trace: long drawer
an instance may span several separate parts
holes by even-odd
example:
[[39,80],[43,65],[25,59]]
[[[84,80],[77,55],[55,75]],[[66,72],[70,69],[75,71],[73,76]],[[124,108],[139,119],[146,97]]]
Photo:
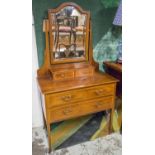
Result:
[[111,109],[114,105],[114,97],[112,96],[106,96],[108,97],[103,97],[101,98],[88,101],[79,102],[76,104],[72,104],[65,106],[57,108],[53,108],[48,110],[48,118],[51,123],[54,122],[65,120],[67,119],[76,117],[84,115],[91,113],[93,113],[107,109]]
[[108,84],[106,85],[96,86],[88,88],[78,89],[57,93],[50,94],[46,95],[46,103],[48,108],[49,108],[66,104],[67,106],[70,102],[71,103],[79,101],[91,99],[104,96],[113,95],[114,95],[115,91],[115,84]]

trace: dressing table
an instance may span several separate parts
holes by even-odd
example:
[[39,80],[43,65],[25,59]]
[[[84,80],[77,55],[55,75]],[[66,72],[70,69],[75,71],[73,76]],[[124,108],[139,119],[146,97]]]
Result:
[[42,98],[42,104],[44,116],[48,134],[49,152],[51,151],[51,133],[50,124],[56,122],[65,120],[90,114],[106,110],[110,110],[110,120],[109,133],[112,128],[112,116],[114,111],[116,84],[118,80],[111,76],[105,73],[100,73],[98,70],[98,65],[94,62],[92,54],[93,54],[92,45],[92,35],[90,15],[90,11],[84,11],[81,7],[74,3],[69,2],[61,4],[58,8],[48,10],[48,19],[43,21],[43,31],[45,34],[46,44],[44,54],[44,62],[42,66],[38,69],[37,73],[37,77],[38,83]]

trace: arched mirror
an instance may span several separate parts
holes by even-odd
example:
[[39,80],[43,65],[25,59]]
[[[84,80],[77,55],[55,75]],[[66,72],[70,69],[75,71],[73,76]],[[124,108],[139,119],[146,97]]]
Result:
[[90,16],[89,12],[81,10],[83,9],[77,5],[73,3],[64,3],[57,8],[55,9],[51,9],[48,11],[49,19],[49,24],[50,44],[51,64],[55,64],[75,62],[88,61],[88,50],[89,26],[89,20]]

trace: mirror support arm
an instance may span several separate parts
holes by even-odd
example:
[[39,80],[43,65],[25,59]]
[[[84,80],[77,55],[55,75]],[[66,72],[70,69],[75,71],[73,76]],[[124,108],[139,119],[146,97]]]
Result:
[[48,71],[50,67],[50,56],[49,41],[49,20],[45,19],[44,21],[43,19],[43,32],[45,32],[45,36],[46,46],[44,52],[44,60],[43,64],[39,70],[37,71],[38,77],[46,77],[44,76],[49,77],[49,71]]

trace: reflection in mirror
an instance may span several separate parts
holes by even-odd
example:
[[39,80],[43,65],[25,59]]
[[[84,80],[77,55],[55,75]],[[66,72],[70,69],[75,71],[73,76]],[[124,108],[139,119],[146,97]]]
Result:
[[79,12],[75,7],[71,6],[67,6],[59,11],[59,12],[51,14],[52,28],[52,38],[53,38],[52,42],[53,46],[52,45],[53,57],[55,59],[76,58],[80,58],[85,57],[85,51],[86,24],[86,15]]

